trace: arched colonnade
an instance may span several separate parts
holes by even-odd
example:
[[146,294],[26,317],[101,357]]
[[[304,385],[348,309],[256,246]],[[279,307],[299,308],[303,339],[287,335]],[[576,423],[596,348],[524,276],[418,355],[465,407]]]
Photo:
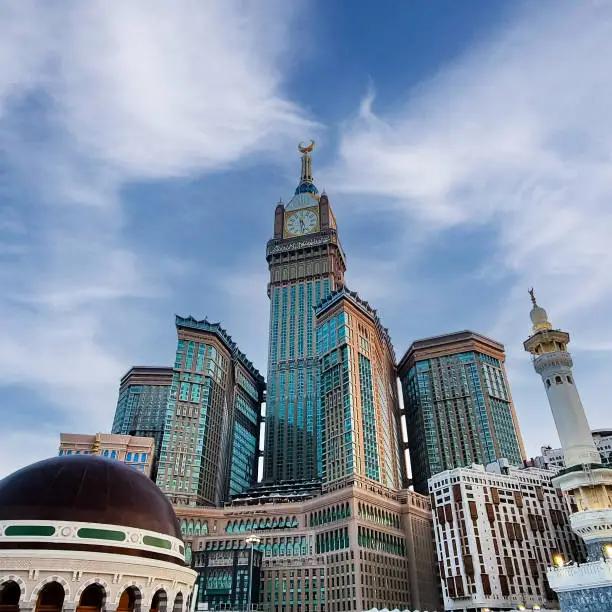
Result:
[[136,585],[130,585],[123,589],[113,603],[110,598],[108,585],[100,581],[92,581],[79,589],[73,603],[69,602],[69,588],[67,583],[59,577],[48,579],[37,585],[27,597],[25,586],[19,578],[15,577],[4,579],[0,577],[0,612],[63,612],[67,610],[79,612],[186,612],[187,597],[181,592],[177,593],[171,602],[166,590],[160,587],[154,590],[148,601],[143,596],[143,590]]

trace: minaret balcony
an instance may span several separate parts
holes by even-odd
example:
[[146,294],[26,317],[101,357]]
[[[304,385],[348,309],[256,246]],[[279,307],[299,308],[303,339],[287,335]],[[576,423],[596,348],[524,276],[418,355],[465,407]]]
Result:
[[570,515],[570,522],[572,530],[586,542],[593,540],[603,540],[612,541],[612,508],[603,508],[599,509],[587,510]]
[[547,572],[547,576],[550,587],[557,592],[561,592],[602,587],[609,587],[612,582],[612,560],[601,559],[601,560],[589,563],[585,563],[578,565],[567,565],[562,567],[552,568]]
[[546,374],[553,374],[558,371],[560,372],[564,372],[572,368],[573,362],[570,353],[566,351],[556,351],[534,356],[534,367],[537,373],[541,375]]
[[565,492],[572,491],[584,487],[594,487],[599,486],[612,487],[612,468],[595,463],[583,466],[578,465],[563,469],[554,476],[552,480],[554,486]]

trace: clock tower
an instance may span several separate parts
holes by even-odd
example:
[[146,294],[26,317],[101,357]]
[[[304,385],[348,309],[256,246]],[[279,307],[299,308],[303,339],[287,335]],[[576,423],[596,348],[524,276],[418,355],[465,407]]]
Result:
[[317,374],[317,351],[314,307],[338,287],[344,284],[345,258],[338,239],[336,222],[327,195],[319,193],[312,179],[311,155],[314,145],[313,141],[309,146],[298,146],[302,156],[301,179],[289,204],[280,203],[276,206],[274,221],[274,237],[268,242],[266,252],[270,275],[268,290],[270,301],[270,317],[264,462],[264,481],[270,482],[310,480],[321,476],[320,440],[322,419]]

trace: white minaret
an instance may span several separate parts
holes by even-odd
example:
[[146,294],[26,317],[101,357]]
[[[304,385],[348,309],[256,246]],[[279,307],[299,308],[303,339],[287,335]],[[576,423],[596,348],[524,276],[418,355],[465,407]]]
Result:
[[601,458],[592,437],[591,431],[576,386],[572,370],[573,362],[567,348],[570,338],[567,332],[552,329],[545,310],[537,305],[532,289],[530,293],[533,306],[530,315],[533,326],[533,333],[524,344],[525,349],[534,355],[534,368],[542,378],[564,454],[565,467],[569,468],[577,465],[601,463]]
[[557,473],[552,483],[562,490],[572,512],[570,519],[572,530],[585,541],[589,562],[578,565],[564,566],[565,561],[557,557],[555,562],[560,567],[550,570],[547,575],[550,585],[558,594],[562,610],[588,612],[612,610],[612,469],[602,465],[576,386],[572,370],[573,361],[567,348],[570,338],[567,332],[553,329],[545,310],[537,305],[532,288],[530,293],[533,306],[530,315],[533,326],[531,335],[524,343],[524,348],[533,355],[534,368],[542,378],[564,454],[565,468]]

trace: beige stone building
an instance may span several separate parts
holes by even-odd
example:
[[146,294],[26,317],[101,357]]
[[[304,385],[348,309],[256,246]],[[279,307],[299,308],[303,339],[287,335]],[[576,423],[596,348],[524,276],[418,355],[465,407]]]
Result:
[[[195,556],[195,568],[199,566],[198,555],[208,551],[247,549],[246,538],[254,535],[261,539],[255,547],[262,553],[261,580],[258,602],[262,610],[274,612],[339,612],[367,610],[372,608],[441,610],[430,504],[427,497],[406,490],[394,491],[372,482],[360,481],[351,486],[300,502],[286,502],[279,494],[276,502],[259,503],[255,499],[220,508],[176,507],[188,553]],[[200,574],[198,597],[204,599],[207,587],[206,577]]]
[[321,454],[323,490],[328,491],[344,487],[358,481],[378,483],[390,489],[399,489],[406,483],[406,469],[403,450],[395,357],[388,331],[382,325],[375,309],[355,292],[342,287],[323,300],[316,308],[317,344],[322,412]]
[[97,455],[121,461],[142,472],[150,477],[154,460],[155,444],[154,438],[102,433],[88,434],[60,433],[60,440],[59,455]]

